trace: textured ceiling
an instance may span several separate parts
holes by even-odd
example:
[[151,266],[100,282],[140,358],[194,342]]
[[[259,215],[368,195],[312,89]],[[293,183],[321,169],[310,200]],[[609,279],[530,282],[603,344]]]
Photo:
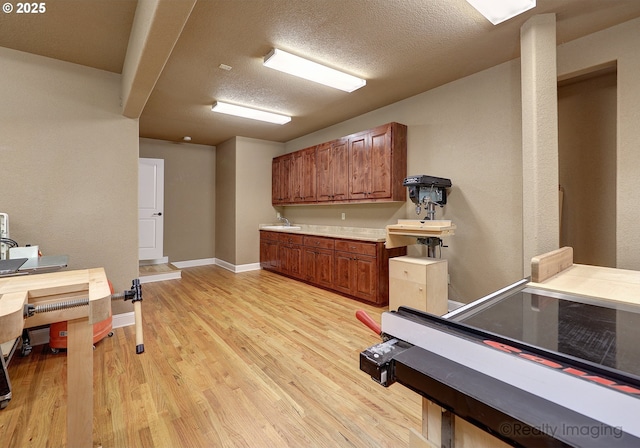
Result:
[[[562,43],[640,16],[640,0],[540,0],[534,10],[497,26],[492,25],[463,0],[198,0],[140,116],[140,136],[176,141],[189,134],[195,143],[215,145],[236,135],[284,142],[392,103],[519,56],[519,28],[531,15],[552,12],[557,14],[557,39]],[[132,0],[47,0],[47,13],[39,15],[0,14],[0,46],[16,49],[119,73],[122,69],[137,2]],[[365,78],[368,85],[352,93],[346,93],[262,67],[262,59],[272,47],[277,47]],[[215,100],[232,102],[292,115],[292,122],[282,126],[267,124],[211,113],[210,108]],[[221,63],[234,67],[229,72],[218,68]]]

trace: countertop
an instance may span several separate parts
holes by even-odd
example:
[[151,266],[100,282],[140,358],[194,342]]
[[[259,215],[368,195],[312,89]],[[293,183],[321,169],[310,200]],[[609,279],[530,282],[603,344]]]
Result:
[[290,227],[299,227],[299,229],[291,229],[284,226],[280,226],[276,229],[272,228],[264,228],[270,226],[275,226],[272,224],[259,224],[259,230],[290,233],[337,238],[374,242],[386,242],[386,229],[334,226],[324,226],[304,224],[298,224],[292,223]]

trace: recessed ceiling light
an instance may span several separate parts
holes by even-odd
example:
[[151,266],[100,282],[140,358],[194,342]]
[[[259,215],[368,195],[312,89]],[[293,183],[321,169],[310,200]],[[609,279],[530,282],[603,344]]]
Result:
[[263,65],[280,71],[341,90],[351,92],[360,88],[366,85],[366,80],[357,77],[325,66],[278,49],[273,48],[264,58]]
[[466,0],[470,4],[489,20],[492,24],[496,25],[502,22],[512,18],[533,8],[536,6],[536,0]]
[[212,107],[212,111],[236,116],[246,118],[268,122],[282,125],[291,121],[291,117],[283,115],[237,105],[216,101]]
[[223,70],[228,71],[232,70],[232,66],[231,66],[224,64],[220,64],[218,67]]

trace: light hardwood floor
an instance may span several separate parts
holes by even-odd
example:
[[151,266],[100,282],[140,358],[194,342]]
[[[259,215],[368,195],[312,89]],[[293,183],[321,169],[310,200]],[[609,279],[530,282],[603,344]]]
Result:
[[[418,395],[397,384],[385,389],[358,369],[358,353],[380,339],[355,319],[355,310],[364,309],[378,322],[383,308],[375,308],[262,270],[234,274],[216,266],[183,269],[181,279],[143,285],[143,313],[145,353],[136,356],[134,327],[115,329],[115,335],[96,344],[94,360],[94,446],[117,447],[407,447],[410,428],[420,429],[421,404]],[[26,358],[15,357],[8,367],[14,394],[9,406],[0,412],[0,445],[12,447],[65,447],[66,433],[66,378],[65,353],[53,354],[40,345]]]

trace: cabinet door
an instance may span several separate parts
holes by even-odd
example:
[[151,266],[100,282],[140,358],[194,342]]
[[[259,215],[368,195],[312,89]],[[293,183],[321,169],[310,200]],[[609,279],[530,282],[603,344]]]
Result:
[[303,251],[303,279],[312,283],[315,283],[316,273],[316,256],[315,249],[309,247],[305,247]]
[[359,254],[343,252],[336,252],[334,260],[334,271],[333,288],[338,291],[345,293],[358,298],[373,302],[377,302],[377,269],[376,258]]
[[331,250],[317,250],[316,254],[315,271],[315,283],[322,286],[329,288],[333,287],[333,274],[332,276],[333,268],[334,252]]
[[305,202],[315,202],[317,194],[316,192],[317,188],[316,163],[316,147],[308,148],[302,151],[302,158],[303,160],[301,174],[301,180],[302,200]]
[[348,199],[348,165],[349,161],[348,156],[348,140],[344,139],[340,139],[322,144],[317,146],[316,153],[317,192],[316,197],[318,202],[339,201],[344,201]]
[[369,131],[358,134],[349,139],[349,168],[350,172],[349,199],[387,199],[392,197],[392,138],[390,125],[384,125]]
[[335,201],[346,201],[349,197],[349,159],[348,140],[343,139],[332,142],[332,170],[333,200]]
[[278,159],[274,158],[272,161],[272,204],[275,205],[280,203],[280,164]]
[[328,142],[317,146],[316,153],[316,174],[317,180],[316,182],[317,190],[316,194],[318,202],[324,202],[332,200],[333,189],[331,172],[332,148],[332,142]]
[[265,241],[262,241],[261,239],[259,249],[260,267],[264,269],[269,267],[268,266],[267,259],[268,243]]
[[281,254],[280,259],[282,263],[280,270],[284,273],[296,278],[303,278],[302,263],[302,246],[286,244],[287,245],[280,245],[279,250]]
[[290,180],[291,202],[304,202],[303,179],[303,167],[304,159],[301,152],[295,152],[291,154],[290,171]]
[[369,144],[370,158],[370,175],[369,190],[367,198],[371,199],[390,198],[392,194],[392,183],[391,179],[392,175],[392,169],[391,162],[392,158],[391,135],[391,128],[388,126],[383,126],[375,130],[368,134],[367,139]]
[[278,246],[278,242],[269,240],[262,239],[260,243],[260,264],[262,268],[266,269],[275,270],[279,270]]
[[353,268],[355,267],[352,262],[353,255],[345,252],[335,252],[334,257],[333,284],[334,290],[348,294],[352,293],[351,283],[355,273],[352,273]]
[[285,155],[273,159],[272,164],[272,203],[273,205],[290,203],[292,199],[291,190],[291,155]]
[[355,270],[356,274],[354,279],[352,281],[352,295],[367,300],[375,302],[377,295],[377,267],[375,258],[356,254],[354,262],[356,266]]
[[371,189],[370,183],[371,179],[371,164],[370,143],[368,137],[369,133],[361,133],[355,135],[349,139],[348,147],[349,163],[349,199],[366,199]]

